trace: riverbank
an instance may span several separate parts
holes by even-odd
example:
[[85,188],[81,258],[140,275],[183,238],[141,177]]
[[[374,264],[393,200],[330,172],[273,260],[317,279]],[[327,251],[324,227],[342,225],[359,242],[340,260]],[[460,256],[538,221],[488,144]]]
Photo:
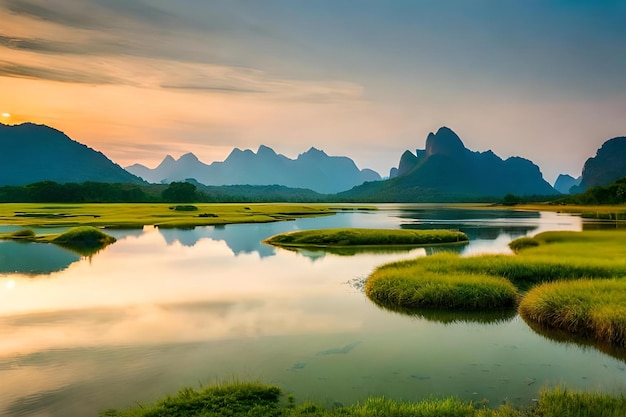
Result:
[[443,416],[458,417],[622,417],[626,412],[626,397],[594,393],[573,392],[562,388],[555,388],[542,391],[534,406],[527,408],[516,408],[507,404],[501,405],[497,408],[490,408],[482,402],[465,402],[451,397],[445,398],[431,398],[416,402],[399,401],[381,397],[370,397],[359,403],[348,406],[337,404],[330,408],[311,402],[296,405],[294,396],[289,395],[284,399],[282,389],[276,386],[253,383],[230,383],[230,384],[205,387],[198,390],[186,388],[174,396],[168,396],[150,405],[141,405],[122,411],[111,409],[100,412],[100,417],[145,417],[149,416],[170,417],[230,416],[281,417],[339,417],[400,416],[438,417]]

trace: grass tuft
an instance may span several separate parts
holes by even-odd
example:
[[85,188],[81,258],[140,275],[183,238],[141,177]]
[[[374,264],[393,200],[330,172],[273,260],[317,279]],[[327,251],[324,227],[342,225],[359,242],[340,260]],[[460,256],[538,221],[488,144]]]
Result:
[[509,246],[513,252],[518,253],[522,250],[527,248],[539,246],[540,242],[536,239],[531,237],[523,237],[514,240],[509,243]]
[[[430,271],[419,261],[426,258],[420,258],[414,261],[405,261],[388,264],[378,268],[371,274],[366,283],[365,290],[367,296],[378,305],[388,309],[400,310],[429,308],[438,309],[467,310],[500,309],[515,306],[518,295],[517,290],[513,284],[504,278],[491,276],[485,274],[463,273],[448,273],[444,274]],[[449,258],[448,254],[432,256],[439,258]]]
[[520,303],[519,311],[523,318],[549,328],[554,328],[615,346],[626,347],[626,280],[622,279],[615,280],[580,280],[576,281],[547,283],[536,287],[529,291]]

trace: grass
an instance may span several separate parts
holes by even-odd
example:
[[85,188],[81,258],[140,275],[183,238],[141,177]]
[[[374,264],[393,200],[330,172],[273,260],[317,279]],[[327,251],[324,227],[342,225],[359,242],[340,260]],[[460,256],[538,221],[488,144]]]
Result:
[[536,406],[530,408],[516,409],[509,405],[501,405],[498,409],[487,408],[476,403],[466,402],[453,398],[432,398],[415,402],[399,401],[381,397],[372,397],[354,405],[329,408],[310,402],[296,405],[293,397],[289,396],[286,401],[282,397],[282,391],[279,387],[254,383],[233,383],[229,384],[205,387],[198,390],[186,388],[174,396],[168,396],[153,404],[141,405],[122,411],[111,409],[102,411],[99,417],[216,417],[220,416],[237,417],[249,416],[260,417],[390,417],[623,417],[626,413],[626,398],[597,393],[579,393],[560,388],[542,391]]
[[366,294],[374,303],[389,309],[420,314],[420,308],[473,309],[479,310],[499,308],[514,304],[516,295],[520,298],[519,312],[532,327],[559,330],[574,336],[583,343],[591,339],[596,346],[608,345],[614,348],[626,348],[626,231],[565,232],[548,232],[540,234],[531,239],[525,238],[511,243],[518,253],[514,255],[487,255],[467,257],[446,253],[383,265],[375,270],[366,281]]
[[115,242],[115,238],[92,226],[79,226],[70,229],[63,233],[59,234],[49,234],[37,235],[30,229],[23,229],[13,232],[0,234],[0,239],[28,242],[43,243],[52,243],[63,247],[73,251],[81,255],[88,256]]
[[626,348],[626,280],[622,279],[618,280],[579,280],[571,282],[557,282],[544,284],[536,287],[529,291],[520,303],[519,310],[520,315],[525,319],[546,327],[560,329],[579,336],[615,346]]
[[468,242],[468,237],[463,232],[443,230],[374,229],[352,228],[336,228],[334,229],[323,229],[298,231],[279,234],[268,238],[263,242],[276,246],[295,248],[328,248],[394,246],[420,246],[438,244]]
[[58,205],[27,203],[9,203],[0,205],[0,224],[7,225],[36,226],[74,226],[87,225],[99,227],[138,228],[148,225],[163,227],[189,227],[207,225],[218,225],[240,223],[261,223],[290,220],[300,217],[331,215],[340,210],[341,206],[313,204],[196,204],[197,210],[174,210],[170,204],[134,203],[84,204],[66,204]]
[[411,261],[402,261],[384,265],[378,268],[371,274],[366,282],[365,289],[366,295],[378,305],[388,309],[399,310],[431,308],[438,309],[467,310],[499,309],[515,306],[518,294],[517,290],[513,284],[504,278],[474,273],[441,273],[429,271],[420,260],[431,258],[452,258],[447,254],[443,254]]

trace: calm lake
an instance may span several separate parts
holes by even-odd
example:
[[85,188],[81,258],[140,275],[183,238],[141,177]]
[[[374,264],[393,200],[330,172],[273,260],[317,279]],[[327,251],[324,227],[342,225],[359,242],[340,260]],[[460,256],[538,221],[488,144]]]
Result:
[[0,242],[0,416],[96,416],[101,409],[120,408],[151,401],[186,386],[196,387],[220,381],[251,380],[280,385],[298,401],[310,399],[330,406],[339,403],[347,405],[373,395],[414,401],[429,396],[453,396],[476,401],[486,399],[493,408],[505,400],[529,406],[542,387],[561,384],[574,388],[626,393],[626,357],[571,343],[558,342],[534,332],[513,311],[483,316],[442,315],[408,316],[381,310],[369,301],[362,292],[363,281],[376,266],[389,261],[427,255],[441,249],[425,248],[393,253],[362,253],[351,256],[280,250],[259,243],[262,239],[284,231],[327,227],[448,228],[466,231],[472,242],[456,250],[467,256],[482,253],[510,253],[507,244],[514,238],[550,230],[581,230],[588,226],[577,216],[552,213],[460,209],[429,205],[382,205],[377,212],[347,211],[335,215],[280,223],[200,227],[190,230],[148,228],[111,232],[119,241],[88,259],[51,245]]

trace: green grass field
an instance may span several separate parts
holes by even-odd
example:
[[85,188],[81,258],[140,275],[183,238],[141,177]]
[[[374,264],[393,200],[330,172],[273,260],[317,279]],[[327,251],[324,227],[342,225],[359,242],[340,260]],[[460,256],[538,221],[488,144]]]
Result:
[[145,225],[153,225],[161,227],[189,227],[205,225],[217,225],[239,223],[255,223],[280,221],[309,216],[330,215],[342,209],[342,206],[310,204],[196,204],[197,210],[188,211],[182,210],[175,210],[176,206],[168,204],[134,203],[81,204],[46,204],[6,203],[0,205],[0,224],[5,225],[38,226],[71,226],[88,225],[100,227],[139,228]]
[[197,390],[186,388],[173,396],[168,396],[152,404],[142,404],[126,410],[109,409],[101,412],[99,417],[241,417],[245,416],[256,417],[431,417],[623,417],[626,412],[626,397],[601,394],[572,392],[559,388],[543,391],[535,407],[517,409],[507,404],[494,408],[489,408],[481,404],[463,401],[453,398],[437,398],[425,399],[417,402],[397,401],[382,397],[372,397],[354,405],[329,408],[310,402],[296,405],[293,397],[289,396],[285,400],[279,387],[254,383],[232,383],[225,385],[210,386]]

